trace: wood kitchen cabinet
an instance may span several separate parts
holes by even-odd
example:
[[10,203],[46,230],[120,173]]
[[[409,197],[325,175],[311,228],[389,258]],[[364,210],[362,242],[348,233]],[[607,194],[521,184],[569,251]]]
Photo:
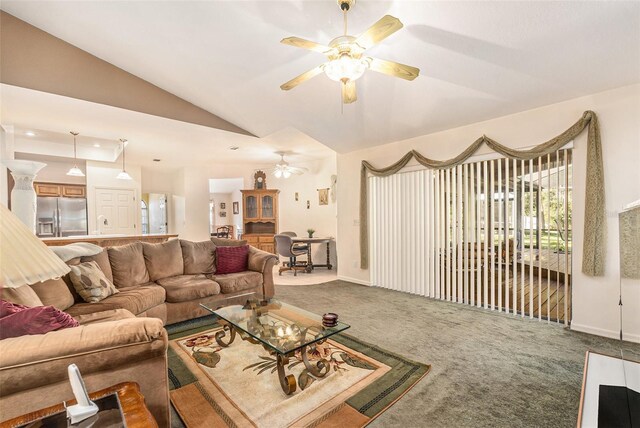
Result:
[[80,185],[57,183],[34,182],[34,188],[37,196],[57,197],[86,198],[86,186]]
[[278,198],[279,190],[275,189],[252,189],[250,190],[242,190],[243,198],[243,238],[251,245],[257,248],[275,254],[274,235],[278,233]]
[[37,196],[50,196],[57,197],[61,195],[61,185],[52,183],[38,183],[34,183],[34,188],[36,192]]

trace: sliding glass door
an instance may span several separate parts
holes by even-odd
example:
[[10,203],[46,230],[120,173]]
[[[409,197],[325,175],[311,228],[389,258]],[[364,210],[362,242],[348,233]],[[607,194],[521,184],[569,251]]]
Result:
[[570,320],[571,252],[571,149],[565,149],[552,154],[526,161],[499,158],[468,163],[449,169],[411,171],[384,177],[369,177],[371,276],[372,285],[524,316],[566,323]]

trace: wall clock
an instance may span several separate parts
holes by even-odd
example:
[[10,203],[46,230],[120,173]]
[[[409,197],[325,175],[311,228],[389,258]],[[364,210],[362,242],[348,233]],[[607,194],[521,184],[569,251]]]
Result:
[[255,172],[254,177],[254,189],[266,189],[266,175],[264,171],[260,170],[259,170]]

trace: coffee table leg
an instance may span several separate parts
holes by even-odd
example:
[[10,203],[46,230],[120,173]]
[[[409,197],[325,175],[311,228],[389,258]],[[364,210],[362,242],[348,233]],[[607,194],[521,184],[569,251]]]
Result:
[[297,387],[295,378],[292,374],[286,375],[285,372],[285,367],[289,362],[289,358],[286,356],[278,353],[276,354],[277,368],[278,375],[281,387],[286,395],[290,395],[295,392]]
[[[224,324],[222,330],[218,331],[215,335],[215,339],[218,344],[222,347],[227,347],[234,341],[236,334],[235,330],[232,326],[228,324]],[[229,337],[227,342],[223,341],[223,338],[227,335],[227,330],[229,333]]]
[[308,347],[304,346],[301,350],[302,357],[305,367],[312,375],[316,377],[321,378],[327,375],[330,369],[329,363],[326,359],[322,359],[318,361],[313,364],[308,360]]

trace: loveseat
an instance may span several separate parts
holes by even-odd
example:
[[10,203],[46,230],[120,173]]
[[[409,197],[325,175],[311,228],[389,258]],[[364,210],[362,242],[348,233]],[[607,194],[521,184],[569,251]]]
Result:
[[89,390],[98,390],[123,381],[133,381],[139,384],[147,405],[161,427],[169,425],[169,401],[167,375],[167,356],[168,338],[164,325],[204,316],[209,313],[198,305],[204,301],[214,306],[217,300],[255,291],[271,297],[274,293],[272,270],[277,260],[275,255],[250,247],[248,257],[248,271],[216,275],[216,245],[209,241],[193,242],[178,239],[159,244],[137,243],[108,248],[96,255],[79,257],[66,262],[71,265],[94,261],[107,278],[114,284],[118,292],[96,303],[85,303],[77,294],[68,276],[62,278],[3,292],[3,299],[28,306],[51,305],[73,316],[81,326],[37,335],[28,335],[0,340],[0,420],[4,420],[72,398],[72,393],[67,380],[66,367],[73,362],[79,366]]

